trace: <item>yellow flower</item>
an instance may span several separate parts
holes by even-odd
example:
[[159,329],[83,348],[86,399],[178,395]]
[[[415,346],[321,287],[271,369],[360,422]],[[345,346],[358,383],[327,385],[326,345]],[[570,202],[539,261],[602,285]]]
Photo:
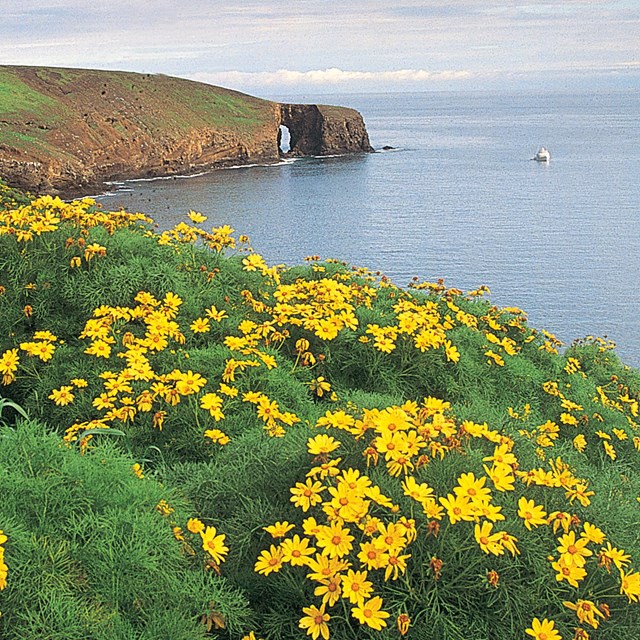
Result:
[[204,436],[210,438],[213,442],[222,446],[227,445],[230,441],[229,436],[219,429],[211,429],[204,432]]
[[223,399],[215,393],[209,393],[204,395],[200,399],[200,407],[205,410],[209,411],[210,415],[217,421],[219,421],[225,417],[221,410]]
[[563,602],[564,606],[574,611],[575,611],[580,623],[587,623],[595,629],[599,627],[600,620],[595,616],[599,616],[604,619],[605,617],[595,603],[587,600],[578,599],[577,603],[573,603],[568,601]]
[[283,567],[283,554],[282,549],[272,544],[269,550],[262,550],[254,567],[254,571],[262,575],[266,576],[273,572],[277,572]]
[[223,319],[228,317],[228,316],[225,310],[218,310],[215,305],[210,306],[205,312],[207,316],[216,322],[220,322]]
[[328,526],[324,526],[320,528],[316,536],[318,546],[324,549],[324,552],[331,558],[337,557],[340,558],[347,555],[353,547],[352,543],[354,539],[348,528],[342,526],[341,522],[335,521]]
[[295,528],[295,524],[291,524],[286,521],[279,521],[271,525],[262,528],[266,531],[274,538],[279,538],[283,537],[291,530]]
[[301,618],[299,622],[299,627],[307,630],[307,635],[311,635],[313,640],[316,640],[321,635],[324,640],[329,640],[329,629],[327,623],[330,619],[330,615],[324,612],[325,604],[324,602],[319,609],[313,605],[303,608],[303,612],[308,615]]
[[[350,565],[349,563],[336,557],[330,558],[326,555],[322,553],[316,553],[315,558],[309,558],[307,564],[310,570],[306,577],[316,582],[325,583],[331,578]],[[305,533],[309,530],[310,526],[304,526]]]
[[619,440],[625,440],[629,439],[627,434],[623,429],[613,428],[613,431],[616,436]]
[[110,358],[111,351],[111,347],[108,343],[103,340],[97,339],[92,342],[91,345],[84,350],[84,353],[98,357]]
[[249,271],[263,270],[267,268],[267,266],[263,258],[258,254],[251,254],[242,260],[243,268],[244,270]]
[[545,618],[541,621],[536,617],[535,617],[530,628],[526,629],[525,633],[531,636],[536,640],[563,640],[555,628],[555,623]]
[[626,595],[630,603],[631,602],[638,602],[640,598],[640,573],[636,572],[630,572],[626,573],[622,570],[620,570],[620,576],[621,580],[620,593]]
[[144,475],[143,470],[140,464],[135,462],[132,466],[133,473],[140,479],[144,478]]
[[408,632],[411,624],[411,618],[406,614],[403,613],[398,616],[397,621],[397,627],[399,632],[401,636],[405,636]]
[[211,526],[207,526],[205,530],[200,532],[203,548],[213,559],[217,564],[221,564],[224,560],[224,556],[228,553],[229,549],[224,543],[226,537],[225,534],[218,535],[215,527]]
[[335,450],[340,446],[340,442],[333,438],[333,437],[326,434],[319,434],[313,438],[309,438],[307,442],[308,452],[313,455],[318,455],[327,454]]
[[187,215],[187,217],[195,224],[199,224],[204,222],[207,220],[207,216],[204,215],[198,212],[196,212],[192,210],[191,209]]
[[504,554],[504,549],[500,543],[502,536],[502,532],[492,533],[491,534],[493,526],[490,522],[483,522],[481,525],[476,523],[474,530],[475,538],[483,552],[487,554],[500,555]]
[[498,445],[494,449],[493,455],[488,457],[483,458],[483,461],[488,462],[493,462],[494,464],[507,465],[517,464],[517,458],[511,451],[513,441]]
[[566,561],[565,556],[561,556],[559,560],[552,563],[552,567],[556,572],[556,579],[559,583],[565,580],[572,586],[577,588],[586,575],[586,570],[574,564],[568,564]]
[[172,292],[168,292],[164,297],[163,302],[165,309],[165,313],[172,317],[176,315],[178,309],[182,303],[182,299],[178,296]]
[[446,497],[439,497],[439,502],[446,508],[451,524],[455,524],[461,520],[465,520],[469,521],[474,519],[474,513],[468,498],[448,494]]
[[373,542],[366,542],[364,543],[360,543],[360,550],[357,555],[358,558],[362,564],[369,570],[378,569],[382,567],[385,560],[385,553],[380,547]]
[[450,361],[456,363],[460,360],[460,353],[457,347],[453,345],[449,340],[446,340],[444,344],[445,349],[445,353],[447,361]]
[[580,536],[588,541],[599,545],[603,543],[606,538],[604,532],[597,527],[585,521],[583,525],[583,532]]
[[307,478],[304,484],[302,483],[296,483],[295,487],[290,489],[292,496],[290,500],[295,506],[301,508],[304,512],[308,511],[310,507],[320,503],[322,500],[320,493],[326,489],[320,482]]
[[390,579],[397,581],[399,574],[404,574],[406,570],[406,561],[412,556],[409,554],[399,555],[397,551],[393,552],[390,551],[388,554],[385,554],[382,565],[385,569],[384,579],[387,581]]
[[590,497],[596,494],[594,491],[588,490],[588,485],[582,483],[578,483],[572,488],[570,488],[565,492],[571,503],[576,499],[578,500],[583,507],[589,506],[590,502]]
[[323,462],[317,466],[311,468],[310,471],[305,475],[308,477],[314,478],[318,476],[322,479],[329,477],[334,477],[340,473],[340,470],[338,466],[341,461],[341,457],[327,462]]
[[631,559],[630,555],[626,554],[623,550],[612,547],[610,542],[607,542],[606,546],[601,549],[598,555],[598,564],[605,567],[609,572],[611,563],[613,563],[621,572]]
[[381,610],[383,602],[379,595],[373,598],[363,602],[356,607],[352,609],[352,614],[362,625],[366,625],[375,630],[380,630],[387,625],[385,619],[389,617],[389,613]]
[[458,498],[466,498],[474,502],[480,502],[489,499],[491,493],[490,489],[484,486],[487,478],[483,477],[476,479],[473,473],[462,473],[458,479],[458,486],[454,488],[454,492]]
[[515,478],[513,474],[513,470],[510,465],[501,463],[494,463],[490,469],[487,465],[483,465],[485,472],[492,482],[496,490],[504,492],[514,490],[514,486]]
[[586,447],[587,442],[586,441],[584,434],[581,433],[573,438],[573,445],[575,449],[582,453]]
[[320,376],[313,380],[309,385],[312,391],[314,391],[318,397],[322,397],[326,392],[330,391],[331,387],[330,383],[322,376]]
[[518,506],[518,515],[524,520],[524,524],[530,531],[532,526],[538,526],[547,523],[547,515],[542,506],[535,504],[533,500],[527,500],[524,496],[519,499]]
[[322,596],[322,603],[326,604],[330,607],[334,606],[340,597],[341,595],[341,587],[340,585],[341,577],[339,574],[332,576],[317,586],[314,590],[314,596]]
[[373,583],[367,580],[368,575],[367,571],[354,571],[349,569],[346,575],[343,575],[341,584],[342,588],[342,594],[343,598],[348,599],[351,604],[359,604],[363,603],[365,599],[369,598],[373,589]]
[[164,499],[161,499],[156,506],[156,510],[164,517],[168,516],[175,511]]
[[497,354],[491,350],[484,352],[484,355],[487,356],[489,364],[492,361],[499,366],[504,366],[504,359],[498,354]]
[[282,555],[283,562],[288,562],[293,566],[303,566],[309,563],[309,556],[315,553],[316,549],[312,547],[309,547],[309,540],[306,538],[301,538],[296,533],[292,539],[285,539],[281,544]]
[[210,323],[208,318],[197,318],[191,323],[190,328],[193,333],[205,333],[210,331]]
[[571,520],[571,515],[566,512],[555,511],[551,513],[548,517],[547,524],[552,524],[554,535],[561,526],[565,533],[568,533]]
[[0,373],[7,375],[12,375],[16,371],[19,364],[19,360],[18,349],[14,348],[15,349],[10,349],[4,352],[0,358]]
[[198,393],[205,384],[208,381],[198,373],[194,373],[190,370],[185,373],[179,372],[175,372],[176,386],[177,391],[182,395],[189,395]]
[[564,535],[559,538],[559,544],[557,550],[565,560],[566,564],[581,567],[586,563],[586,557],[591,556],[593,552],[586,547],[589,541],[585,538],[576,539],[574,530]]
[[59,389],[54,389],[48,397],[49,399],[53,400],[56,405],[61,406],[65,406],[69,404],[74,401],[75,396],[72,392],[72,386],[63,386]]
[[190,518],[187,523],[187,528],[190,532],[194,534],[201,533],[205,528],[203,523],[199,519],[195,518]]
[[239,392],[237,388],[227,385],[223,383],[220,383],[219,388],[219,392],[229,397],[237,397]]

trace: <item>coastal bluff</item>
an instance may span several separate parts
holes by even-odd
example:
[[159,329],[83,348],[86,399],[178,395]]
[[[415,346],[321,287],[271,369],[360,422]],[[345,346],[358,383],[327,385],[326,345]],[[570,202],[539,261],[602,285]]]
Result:
[[240,164],[277,162],[283,154],[280,148],[281,124],[288,128],[290,136],[290,156],[330,155],[373,152],[362,116],[353,109],[335,106],[277,103],[211,85],[163,75],[76,69],[0,65],[0,176],[13,186],[36,192],[82,194],[101,189],[107,181],[187,174]]

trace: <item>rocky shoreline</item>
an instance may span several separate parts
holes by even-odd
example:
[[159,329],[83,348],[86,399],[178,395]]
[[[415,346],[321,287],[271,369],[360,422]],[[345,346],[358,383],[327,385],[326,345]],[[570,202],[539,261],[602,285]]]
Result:
[[283,155],[279,147],[281,124],[290,132],[290,155],[301,156],[373,152],[362,116],[353,109],[335,106],[275,103],[225,89],[170,76],[87,70],[0,66],[0,82],[5,90],[0,101],[0,175],[13,186],[35,192],[49,192],[71,197],[103,190],[108,181],[191,174],[241,164],[277,162]]

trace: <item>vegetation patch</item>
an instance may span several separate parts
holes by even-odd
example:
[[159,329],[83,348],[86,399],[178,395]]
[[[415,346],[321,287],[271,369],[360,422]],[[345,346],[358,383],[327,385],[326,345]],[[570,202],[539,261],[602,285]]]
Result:
[[485,286],[466,293],[435,282],[400,289],[384,278],[340,262],[310,257],[304,266],[273,268],[228,226],[205,230],[206,217],[192,210],[173,230],[158,234],[144,215],[103,211],[90,198],[69,203],[47,196],[34,199],[0,185],[0,420],[0,486],[5,498],[0,504],[0,635],[7,640],[33,638],[44,624],[54,638],[135,638],[354,639],[359,638],[621,640],[638,635],[640,586],[639,374],[619,361],[611,343],[590,336],[564,349],[552,334],[529,327],[523,310],[492,306]]
[[53,113],[57,104],[55,100],[33,89],[19,78],[13,73],[0,70],[0,112],[3,113],[3,117],[13,117],[32,114],[40,115],[45,112],[49,114]]

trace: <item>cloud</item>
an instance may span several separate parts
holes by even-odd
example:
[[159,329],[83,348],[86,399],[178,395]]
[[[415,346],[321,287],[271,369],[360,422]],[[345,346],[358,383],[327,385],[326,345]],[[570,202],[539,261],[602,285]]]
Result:
[[467,79],[474,75],[468,71],[450,71],[432,72],[421,69],[404,69],[385,71],[353,71],[336,68],[328,68],[323,70],[298,71],[283,69],[272,72],[251,72],[237,71],[201,72],[190,75],[191,79],[212,84],[227,86],[249,88],[268,88],[279,87],[309,89],[338,88],[355,88],[361,90],[367,87],[379,89],[385,87],[392,90],[394,86],[422,88],[428,83]]

